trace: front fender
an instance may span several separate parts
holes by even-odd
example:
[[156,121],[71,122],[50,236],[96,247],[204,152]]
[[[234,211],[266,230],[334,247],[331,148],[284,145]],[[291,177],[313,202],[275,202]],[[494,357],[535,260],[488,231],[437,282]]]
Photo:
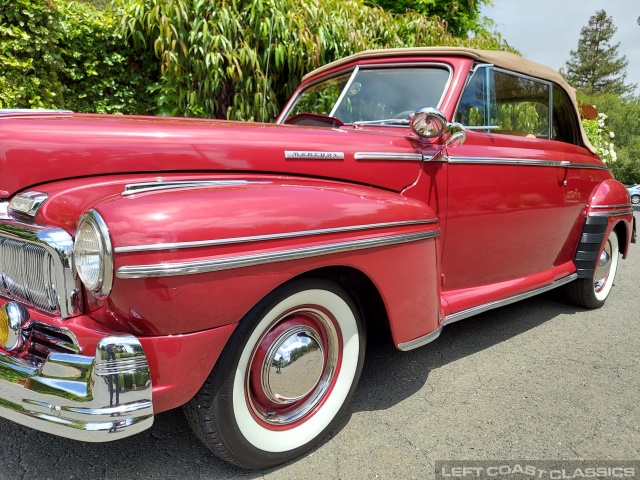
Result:
[[[381,251],[405,248],[404,244],[417,245],[423,240],[436,238],[439,233],[438,220],[431,209],[419,201],[379,189],[336,182],[277,177],[237,183],[224,183],[182,188],[171,188],[106,198],[92,206],[107,222],[114,251],[116,277],[111,295],[105,303],[88,298],[93,317],[106,324],[142,335],[166,335],[200,331],[236,322],[267,293],[291,278],[314,269],[338,265],[356,268],[369,275],[385,300],[399,296],[396,280],[418,275],[436,278],[435,251],[411,260],[415,274],[406,270],[409,260],[398,257],[397,263],[388,255],[384,266],[379,260]],[[390,320],[394,310],[407,311],[406,302],[393,299],[387,307]],[[414,282],[414,292],[401,292],[408,298],[426,298],[421,286]],[[438,305],[439,293],[436,287],[429,292],[429,304]],[[422,305],[416,305],[413,326],[418,320]],[[437,325],[437,317],[427,323]]]

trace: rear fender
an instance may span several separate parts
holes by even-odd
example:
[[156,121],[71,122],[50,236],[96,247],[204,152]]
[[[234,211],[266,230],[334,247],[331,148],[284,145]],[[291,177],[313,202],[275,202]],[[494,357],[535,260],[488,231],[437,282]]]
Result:
[[[620,183],[613,179],[607,179],[600,183],[591,194],[589,204],[586,209],[586,216],[580,242],[576,253],[575,260],[578,276],[582,278],[591,278],[595,268],[595,264],[602,250],[604,240],[615,230],[619,238],[619,247],[624,259],[626,258],[633,235],[634,229],[633,211],[628,190]],[[596,252],[595,245],[599,245]]]

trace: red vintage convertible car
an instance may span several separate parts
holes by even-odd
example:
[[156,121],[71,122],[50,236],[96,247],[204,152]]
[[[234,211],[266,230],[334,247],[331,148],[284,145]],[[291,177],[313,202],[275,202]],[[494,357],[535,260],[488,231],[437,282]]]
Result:
[[361,52],[308,74],[274,125],[189,119],[86,115],[63,112],[3,111],[0,123],[0,415],[21,424],[64,437],[97,442],[123,438],[151,427],[155,413],[182,406],[197,436],[222,459],[244,467],[269,467],[304,453],[325,436],[350,401],[364,363],[367,327],[387,325],[390,340],[402,351],[433,342],[447,324],[563,285],[569,300],[588,308],[601,307],[610,293],[620,254],[624,257],[636,233],[629,194],[597,156],[583,133],[573,91],[556,72],[508,53],[449,48],[420,48]]

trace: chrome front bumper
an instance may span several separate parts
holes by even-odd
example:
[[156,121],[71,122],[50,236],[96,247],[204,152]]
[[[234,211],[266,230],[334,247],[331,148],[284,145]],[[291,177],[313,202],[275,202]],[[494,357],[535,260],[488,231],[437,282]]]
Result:
[[31,428],[72,439],[91,442],[105,442],[133,435],[151,427],[153,420],[151,378],[146,356],[139,341],[132,335],[115,335],[102,338],[97,345],[95,357],[62,353],[50,353],[45,361],[39,365],[6,353],[0,353],[0,416]]

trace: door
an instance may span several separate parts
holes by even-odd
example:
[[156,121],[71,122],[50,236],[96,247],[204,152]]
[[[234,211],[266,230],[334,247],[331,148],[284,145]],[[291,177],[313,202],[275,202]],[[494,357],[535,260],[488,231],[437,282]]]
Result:
[[550,270],[569,259],[562,250],[579,214],[579,209],[565,207],[565,182],[568,172],[565,151],[570,145],[553,140],[552,117],[552,83],[484,65],[476,67],[462,96],[455,119],[467,126],[468,134],[464,145],[454,150],[449,158],[448,218],[442,263],[443,291],[450,291],[449,299],[453,312],[469,306],[456,304],[456,290],[463,297],[469,297],[467,290],[502,283],[517,291],[517,283],[532,275]]

